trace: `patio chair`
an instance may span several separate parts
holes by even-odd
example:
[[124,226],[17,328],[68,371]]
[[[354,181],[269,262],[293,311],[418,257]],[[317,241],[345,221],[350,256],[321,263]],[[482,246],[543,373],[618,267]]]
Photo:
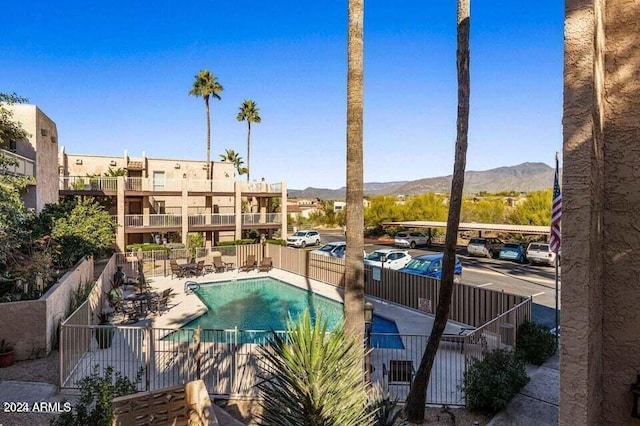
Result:
[[250,271],[256,268],[256,262],[255,255],[248,255],[246,261],[244,265],[242,265],[240,269],[243,271]]
[[170,263],[171,273],[171,277],[182,278],[185,276],[184,271],[178,264],[176,260],[171,260]]
[[163,308],[167,308],[165,309],[168,310],[168,301],[170,296],[173,289],[169,288],[163,291],[159,296],[149,301],[149,309],[154,312],[158,315],[161,316],[163,312]]
[[409,360],[390,360],[388,370],[385,364],[383,362],[383,376],[386,376],[386,384],[387,390],[390,385],[402,385],[411,387],[412,380],[415,374],[415,371],[413,365],[413,361]]
[[204,271],[205,261],[203,260],[196,262],[196,266],[194,270],[194,274],[197,276],[203,276],[205,272]]
[[269,271],[272,267],[272,261],[271,257],[264,257],[261,262],[259,266],[259,271],[264,272],[265,272]]
[[215,272],[225,272],[226,270],[226,266],[223,262],[221,256],[216,256],[214,257],[213,258],[213,265]]

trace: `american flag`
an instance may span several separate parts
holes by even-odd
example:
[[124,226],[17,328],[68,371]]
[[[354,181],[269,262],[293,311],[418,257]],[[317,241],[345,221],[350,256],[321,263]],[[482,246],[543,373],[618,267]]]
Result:
[[550,242],[550,249],[557,254],[561,246],[561,226],[562,200],[562,196],[559,184],[559,167],[558,158],[556,154],[556,165],[552,203],[551,221]]

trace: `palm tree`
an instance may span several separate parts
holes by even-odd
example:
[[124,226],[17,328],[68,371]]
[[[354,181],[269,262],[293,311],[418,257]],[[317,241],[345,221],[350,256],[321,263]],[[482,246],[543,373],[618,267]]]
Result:
[[241,156],[232,149],[226,149],[224,154],[220,154],[219,156],[221,160],[233,163],[238,175],[242,175],[248,173],[248,169],[245,167],[243,167],[243,161]]
[[470,0],[457,0],[457,63],[458,85],[457,136],[455,150],[455,158],[445,242],[445,246],[442,270],[441,288],[433,326],[428,343],[407,398],[406,410],[407,418],[410,422],[421,423],[424,419],[424,408],[426,400],[426,391],[437,350],[448,319],[451,300],[453,290],[454,266],[463,190],[468,136],[470,83],[469,66]]
[[251,177],[249,176],[250,170],[250,148],[251,126],[251,122],[259,123],[261,122],[261,118],[259,114],[259,110],[256,103],[252,100],[244,100],[243,104],[240,107],[237,116],[237,121],[247,121],[248,128],[247,145],[247,183]]
[[345,331],[360,341],[364,341],[364,266],[362,257],[364,242],[363,185],[363,34],[364,0],[348,0],[348,65],[347,88],[346,185],[346,236],[347,246],[345,260],[346,267],[344,300]]
[[203,98],[205,102],[207,130],[207,165],[208,169],[207,174],[207,179],[211,179],[212,168],[210,158],[210,120],[209,99],[211,96],[216,99],[220,100],[221,98],[220,94],[223,90],[222,85],[218,82],[217,77],[208,70],[205,69],[200,71],[195,77],[192,89],[189,91],[189,95]]

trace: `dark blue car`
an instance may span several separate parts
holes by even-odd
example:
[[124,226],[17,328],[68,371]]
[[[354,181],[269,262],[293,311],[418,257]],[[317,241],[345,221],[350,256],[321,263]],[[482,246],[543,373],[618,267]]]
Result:
[[[441,279],[442,271],[442,264],[443,254],[431,254],[429,255],[422,255],[414,258],[403,268],[399,269],[399,271],[417,275],[425,276],[437,279]],[[457,256],[456,259],[454,269],[454,282],[459,283],[461,280],[462,270],[462,266]]]

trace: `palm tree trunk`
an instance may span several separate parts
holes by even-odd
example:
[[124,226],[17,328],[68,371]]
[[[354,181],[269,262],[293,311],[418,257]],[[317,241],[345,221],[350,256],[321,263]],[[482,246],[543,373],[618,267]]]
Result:
[[469,107],[470,82],[469,69],[470,0],[458,0],[457,17],[457,63],[458,85],[457,137],[455,149],[455,159],[445,243],[442,272],[441,289],[434,323],[427,347],[423,356],[407,399],[406,411],[407,419],[411,422],[421,423],[424,419],[424,409],[426,401],[426,391],[434,361],[449,315],[453,286],[455,257],[462,199],[468,139]]
[[212,170],[210,158],[210,114],[209,103],[208,98],[205,98],[206,113],[207,133],[207,146],[206,150],[207,162],[207,179],[211,179],[211,174]]
[[250,180],[250,141],[251,129],[251,125],[249,120],[247,120],[248,126],[247,148],[247,182],[251,181]]
[[364,0],[348,0],[348,61],[347,96],[346,187],[346,238],[347,246],[345,260],[346,269],[345,278],[344,308],[345,314],[345,331],[354,336],[360,341],[364,341],[364,266],[362,258],[364,241],[363,232],[363,90],[363,36]]

